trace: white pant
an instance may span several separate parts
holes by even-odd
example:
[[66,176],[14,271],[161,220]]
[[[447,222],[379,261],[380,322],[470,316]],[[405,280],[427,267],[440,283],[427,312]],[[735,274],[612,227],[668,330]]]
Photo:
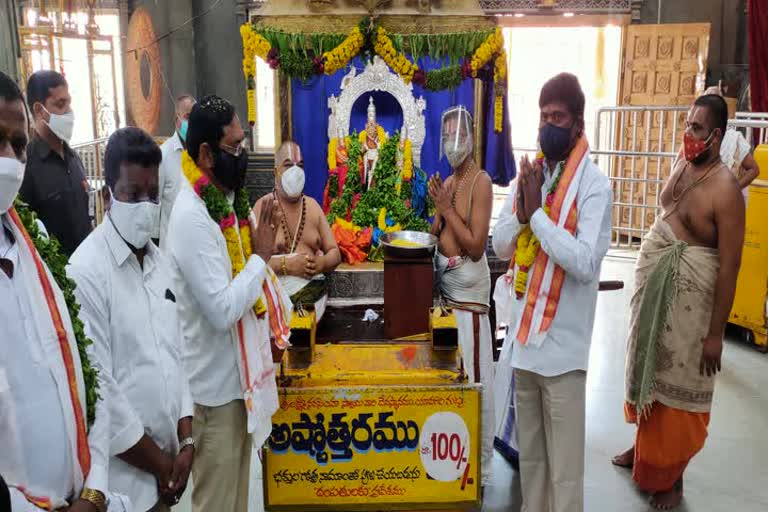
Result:
[[584,492],[583,488],[585,429],[585,393],[586,371],[575,371],[554,377],[546,377],[527,371],[515,369],[515,390],[521,483],[523,499],[522,512],[584,512]]
[[[493,347],[490,324],[487,314],[480,314],[454,308],[457,323],[459,344],[462,352],[464,368],[470,382],[478,382],[482,385],[481,402],[481,427],[482,431],[481,448],[481,485],[487,485],[490,479],[490,471],[493,454],[493,442],[495,431],[493,385],[494,380]],[[479,354],[475,352],[475,347],[479,348]],[[475,332],[479,333],[476,340]]]

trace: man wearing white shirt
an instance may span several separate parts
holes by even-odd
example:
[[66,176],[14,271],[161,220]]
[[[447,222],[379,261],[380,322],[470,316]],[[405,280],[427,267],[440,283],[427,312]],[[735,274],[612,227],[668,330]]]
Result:
[[[160,221],[159,226],[159,241],[161,249],[166,250],[166,245],[168,224],[175,200],[178,194],[183,178],[181,170],[181,158],[185,145],[189,116],[195,103],[195,97],[184,93],[175,99],[175,133],[161,145],[162,159],[159,170]],[[152,237],[158,237],[154,233]]]
[[66,279],[58,274],[55,279],[34,243],[45,244],[49,256],[56,249],[38,235],[34,221],[24,222],[13,205],[23,179],[29,123],[23,97],[18,87],[7,75],[0,73],[0,327],[0,448],[0,473],[9,486],[11,507],[14,512],[28,512],[53,509],[71,512],[102,512],[106,510],[122,510],[120,499],[110,500],[107,490],[110,417],[107,405],[110,391],[100,371],[97,377],[99,398],[91,408],[88,404],[85,373],[88,369],[88,355],[79,353],[73,324],[80,325],[76,317],[70,317],[66,301],[56,279]]
[[166,260],[149,237],[158,220],[158,167],[161,157],[160,149],[150,136],[137,127],[119,129],[109,138],[105,154],[105,174],[108,211],[106,218],[83,242],[71,257],[68,272],[77,284],[76,293],[88,336],[94,341],[96,360],[110,372],[117,385],[117,393],[109,399],[112,418],[111,454],[109,478],[111,488],[130,497],[136,511],[167,510],[178,501],[186,486],[194,455],[194,443],[192,439],[192,402],[186,377],[182,369],[180,332],[172,277]]
[[[516,377],[516,414],[518,425],[523,510],[529,512],[581,512],[583,508],[583,484],[585,428],[585,382],[598,288],[601,262],[610,244],[612,193],[608,179],[590,159],[584,129],[584,95],[575,76],[562,73],[546,83],[541,91],[539,138],[543,158],[531,164],[526,158],[521,163],[520,175],[513,184],[493,233],[493,244],[496,254],[503,259],[513,258],[508,276],[515,284],[514,293],[510,290],[507,322],[511,328],[506,342],[514,344],[511,361]],[[532,251],[527,242],[537,238],[541,247]]]
[[[182,168],[185,178],[172,212],[168,232],[168,253],[172,260],[184,343],[184,360],[194,404],[193,434],[196,442],[196,457],[192,472],[194,485],[192,503],[194,512],[243,512],[247,511],[250,462],[253,445],[249,430],[254,424],[249,416],[253,408],[266,412],[277,408],[274,372],[271,358],[269,336],[245,336],[247,326],[257,321],[254,308],[261,295],[267,271],[265,262],[271,257],[277,219],[272,218],[273,208],[262,208],[258,226],[251,225],[249,235],[251,247],[244,247],[242,230],[247,229],[250,207],[246,205],[246,212],[237,214],[231,210],[248,198],[243,196],[247,154],[242,145],[245,135],[233,106],[222,98],[208,95],[192,108],[187,135],[187,151],[182,157]],[[255,391],[250,410],[243,398],[251,383],[244,384],[242,350],[265,350],[267,360],[252,375],[264,375],[263,388]],[[242,231],[232,233],[242,268],[236,269],[223,229],[234,224]],[[257,428],[262,442],[270,434],[270,412],[261,417]],[[217,199],[207,204],[204,197]],[[214,220],[216,214],[223,216]]]

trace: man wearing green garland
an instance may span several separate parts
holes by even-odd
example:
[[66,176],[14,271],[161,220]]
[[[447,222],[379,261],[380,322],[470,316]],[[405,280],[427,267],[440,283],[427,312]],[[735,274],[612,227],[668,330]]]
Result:
[[110,433],[110,415],[106,404],[110,395],[110,385],[90,367],[80,320],[70,314],[75,306],[71,293],[73,285],[65,276],[63,266],[66,261],[57,242],[41,235],[31,212],[26,206],[14,203],[24,177],[29,124],[23,97],[16,83],[0,72],[0,323],[4,332],[0,338],[0,409],[0,472],[10,488],[11,507],[14,512],[49,510],[81,512],[123,511],[129,503],[106,492]]
[[286,349],[291,313],[290,299],[282,290],[275,274],[266,263],[271,259],[276,226],[280,221],[274,203],[262,208],[256,222],[244,184],[248,156],[243,144],[245,135],[233,105],[225,99],[211,95],[201,99],[192,109],[187,132],[187,149],[182,155],[182,170],[185,179],[171,214],[168,231],[168,245],[184,342],[183,355],[194,405],[193,434],[195,445],[195,462],[192,469],[193,484],[192,503],[194,512],[247,512],[251,452],[262,445],[272,432],[271,415],[279,408],[272,352]]

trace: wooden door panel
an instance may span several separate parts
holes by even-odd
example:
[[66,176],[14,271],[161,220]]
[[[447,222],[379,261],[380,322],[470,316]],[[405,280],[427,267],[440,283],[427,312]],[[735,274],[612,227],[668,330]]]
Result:
[[[710,23],[696,24],[630,25],[626,30],[622,65],[621,104],[637,106],[689,106],[703,89],[707,65]],[[680,147],[686,116],[684,112],[653,112],[634,115],[630,113],[617,120],[617,145],[621,150],[676,152]],[[659,192],[657,182],[624,182],[616,186],[616,200],[632,206],[620,206],[619,227],[647,230],[655,219],[656,198]],[[618,176],[637,179],[666,180],[671,172],[671,161],[652,158],[646,166],[642,158],[616,157]],[[643,234],[639,230],[619,232],[637,238]]]

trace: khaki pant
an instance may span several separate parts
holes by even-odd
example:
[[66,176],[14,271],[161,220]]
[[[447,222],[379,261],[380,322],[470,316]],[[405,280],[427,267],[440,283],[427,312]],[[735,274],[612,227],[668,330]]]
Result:
[[193,435],[195,442],[195,458],[192,469],[193,486],[192,499],[192,508],[194,512],[248,512],[249,477],[252,448],[251,436],[247,432],[246,410],[242,400],[236,400],[220,407],[210,407],[194,404]]
[[554,377],[545,377],[531,372],[515,369],[515,400],[518,431],[520,471],[523,500],[522,512],[582,512],[584,508],[584,492],[583,488],[585,431],[585,390],[586,372],[575,371]]

